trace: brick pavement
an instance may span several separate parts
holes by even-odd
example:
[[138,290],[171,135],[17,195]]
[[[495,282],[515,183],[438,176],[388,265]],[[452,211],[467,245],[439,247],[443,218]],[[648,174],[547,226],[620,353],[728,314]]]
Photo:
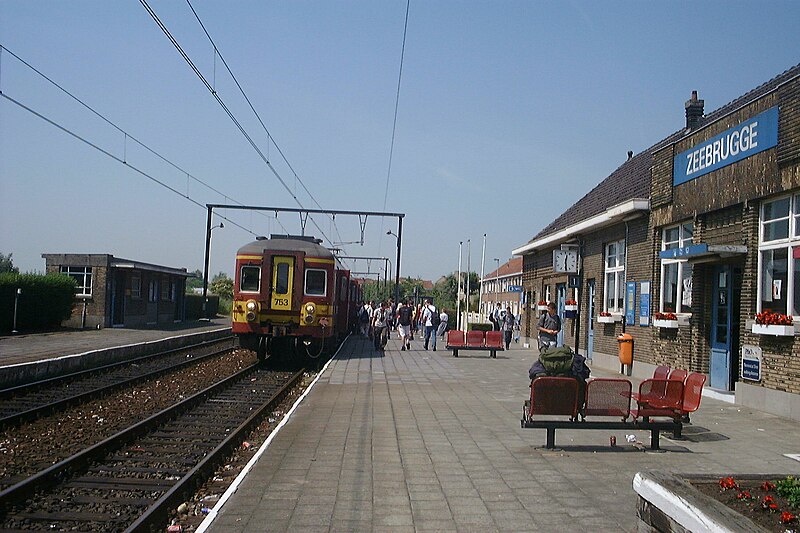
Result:
[[[466,352],[453,359],[448,351],[423,351],[418,340],[411,352],[399,352],[399,343],[392,339],[385,353],[375,353],[363,338],[350,338],[229,500],[203,526],[214,532],[277,531],[383,531],[400,532],[433,531],[637,531],[636,496],[630,484],[635,473],[642,470],[720,474],[755,473],[800,474],[800,463],[782,454],[800,454],[800,425],[792,421],[706,397],[685,430],[686,440],[674,441],[662,435],[662,452],[642,451],[649,442],[649,432],[633,432],[645,446],[627,445],[624,432],[559,430],[556,438],[559,450],[544,450],[544,430],[522,430],[519,423],[523,401],[529,393],[527,372],[535,353],[516,344],[493,360],[481,352]],[[609,436],[616,435],[617,447],[609,447]],[[595,370],[595,378],[610,374]]]

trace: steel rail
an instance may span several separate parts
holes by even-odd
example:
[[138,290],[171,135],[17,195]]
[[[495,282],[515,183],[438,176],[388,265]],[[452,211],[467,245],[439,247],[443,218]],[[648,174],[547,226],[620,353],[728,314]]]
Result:
[[[142,374],[70,396],[4,417],[0,418],[0,428],[5,428],[19,424],[59,410],[69,405],[88,401],[124,387],[197,363],[231,350],[231,346],[215,350],[211,353],[183,360],[179,363]],[[195,345],[187,346],[141,357],[136,359],[111,364],[45,380],[0,391],[0,400],[8,400],[8,396],[16,396],[22,393],[37,391],[48,386],[56,386],[77,379],[86,379],[110,370],[121,369],[131,365],[163,357],[183,351],[209,345],[230,339],[224,338],[199,343]]]
[[199,463],[166,492],[156,503],[147,509],[144,514],[125,530],[126,533],[163,530],[169,519],[170,512],[189,496],[213,473],[215,469],[230,452],[241,443],[246,435],[255,428],[275,405],[280,402],[303,377],[305,370],[301,369],[293,375],[283,387],[249,417]]
[[38,491],[55,484],[71,472],[84,470],[90,463],[121,447],[141,435],[176,416],[188,409],[204,402],[207,397],[229,386],[258,369],[260,364],[256,363],[185,399],[110,437],[39,472],[28,478],[0,491],[0,519],[4,519],[8,511],[14,505],[30,497]]

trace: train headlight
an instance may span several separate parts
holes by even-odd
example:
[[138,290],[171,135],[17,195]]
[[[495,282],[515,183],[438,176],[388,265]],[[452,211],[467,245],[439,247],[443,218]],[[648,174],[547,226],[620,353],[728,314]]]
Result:
[[259,304],[254,300],[248,300],[245,306],[247,311],[246,315],[246,319],[250,322],[256,321],[257,317],[257,313],[259,308]]
[[305,307],[305,310],[307,314],[314,314],[315,310],[315,305],[312,303],[307,303]]
[[310,303],[305,304],[304,309],[306,315],[303,320],[308,324],[313,323],[314,319],[314,314],[316,309],[314,303],[308,302]]

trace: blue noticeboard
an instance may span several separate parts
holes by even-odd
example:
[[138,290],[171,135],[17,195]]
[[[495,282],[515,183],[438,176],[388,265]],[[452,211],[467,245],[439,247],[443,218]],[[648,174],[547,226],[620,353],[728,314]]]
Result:
[[742,352],[741,378],[754,381],[761,381],[761,364],[763,355],[760,347],[749,345],[743,345],[741,350]]
[[641,281],[640,284],[639,319],[639,326],[650,326],[650,281]]
[[635,325],[636,303],[636,282],[626,282],[626,303],[625,307],[626,325]]

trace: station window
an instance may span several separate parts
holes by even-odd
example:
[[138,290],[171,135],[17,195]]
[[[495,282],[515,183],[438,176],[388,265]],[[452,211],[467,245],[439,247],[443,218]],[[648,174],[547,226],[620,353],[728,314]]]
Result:
[[131,299],[141,299],[141,276],[137,274],[131,276]]
[[156,280],[151,280],[149,283],[149,290],[148,301],[152,303],[158,301],[158,286]]
[[89,297],[92,295],[92,267],[60,266],[60,272],[69,276],[76,281],[76,287],[75,292],[76,296]]
[[[661,263],[661,297],[660,308],[662,312],[683,313],[691,313],[692,299],[692,264],[685,259],[663,259]],[[693,230],[693,223],[689,222],[663,229],[662,250],[668,250],[686,247],[692,244]]]
[[161,279],[161,288],[160,293],[162,301],[169,301],[171,293],[170,288],[170,281],[167,279]]
[[796,316],[800,315],[800,194],[762,203],[760,226],[759,259],[759,312],[768,311]]
[[325,296],[326,290],[327,273],[325,270],[317,269],[308,269],[305,273],[305,295],[314,296]]
[[259,265],[242,265],[240,272],[240,286],[239,288],[240,292],[259,292],[260,288],[260,277],[261,269]]
[[609,312],[622,312],[624,309],[625,285],[625,240],[612,242],[607,244],[605,248],[605,310]]

